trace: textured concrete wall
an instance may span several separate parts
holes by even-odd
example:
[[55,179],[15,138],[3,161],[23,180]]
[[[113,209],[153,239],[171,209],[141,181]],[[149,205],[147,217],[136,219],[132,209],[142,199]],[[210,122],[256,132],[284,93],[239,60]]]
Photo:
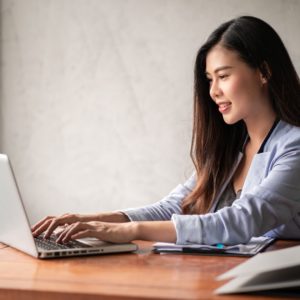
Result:
[[56,215],[66,212],[104,212],[153,203],[159,200],[186,177],[185,172],[190,173],[189,147],[191,126],[192,72],[196,52],[212,30],[222,22],[238,15],[249,14],[259,17],[270,23],[282,37],[299,73],[300,67],[300,17],[300,0],[254,0],[250,1],[232,0],[223,1],[153,0],[1,0],[1,108],[0,151],[10,156],[31,223],[46,215]]

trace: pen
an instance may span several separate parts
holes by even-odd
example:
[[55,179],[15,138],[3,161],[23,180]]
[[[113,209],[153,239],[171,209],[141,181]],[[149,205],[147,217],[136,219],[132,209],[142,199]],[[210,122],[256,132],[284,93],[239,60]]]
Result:
[[216,255],[224,254],[224,250],[222,249],[217,249],[205,248],[196,249],[198,248],[193,248],[183,247],[182,249],[182,253],[195,254],[201,254]]
[[219,248],[224,249],[226,247],[222,244],[216,244],[215,246]]

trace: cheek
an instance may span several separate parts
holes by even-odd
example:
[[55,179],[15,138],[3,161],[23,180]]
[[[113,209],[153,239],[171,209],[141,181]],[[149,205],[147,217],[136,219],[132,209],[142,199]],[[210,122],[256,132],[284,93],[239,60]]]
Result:
[[251,89],[250,88],[247,81],[243,78],[239,77],[239,78],[236,77],[231,79],[229,84],[226,88],[226,91],[225,91],[229,98],[232,102],[236,102],[238,99],[239,101],[243,100],[249,96],[250,94]]

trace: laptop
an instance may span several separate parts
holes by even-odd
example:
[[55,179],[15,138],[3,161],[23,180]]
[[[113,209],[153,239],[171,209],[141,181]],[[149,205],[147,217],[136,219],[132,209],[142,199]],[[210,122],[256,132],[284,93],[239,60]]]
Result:
[[30,255],[34,257],[42,259],[57,258],[75,256],[96,255],[100,254],[117,253],[130,252],[138,250],[137,244],[132,243],[120,244],[116,244],[100,241],[96,239],[87,239],[71,240],[70,242],[62,244],[56,244],[56,237],[53,233],[49,239],[43,239],[43,235],[34,238],[32,234],[25,209],[8,156],[4,154],[0,154],[0,242],[1,242]]

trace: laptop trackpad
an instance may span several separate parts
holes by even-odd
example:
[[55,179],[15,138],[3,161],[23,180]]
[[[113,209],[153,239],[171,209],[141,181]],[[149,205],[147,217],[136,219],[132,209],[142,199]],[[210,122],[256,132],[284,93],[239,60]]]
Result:
[[76,241],[80,241],[79,242],[87,244],[94,247],[100,247],[108,245],[112,245],[114,243],[112,243],[101,241],[95,238],[83,238],[79,239],[76,239]]

